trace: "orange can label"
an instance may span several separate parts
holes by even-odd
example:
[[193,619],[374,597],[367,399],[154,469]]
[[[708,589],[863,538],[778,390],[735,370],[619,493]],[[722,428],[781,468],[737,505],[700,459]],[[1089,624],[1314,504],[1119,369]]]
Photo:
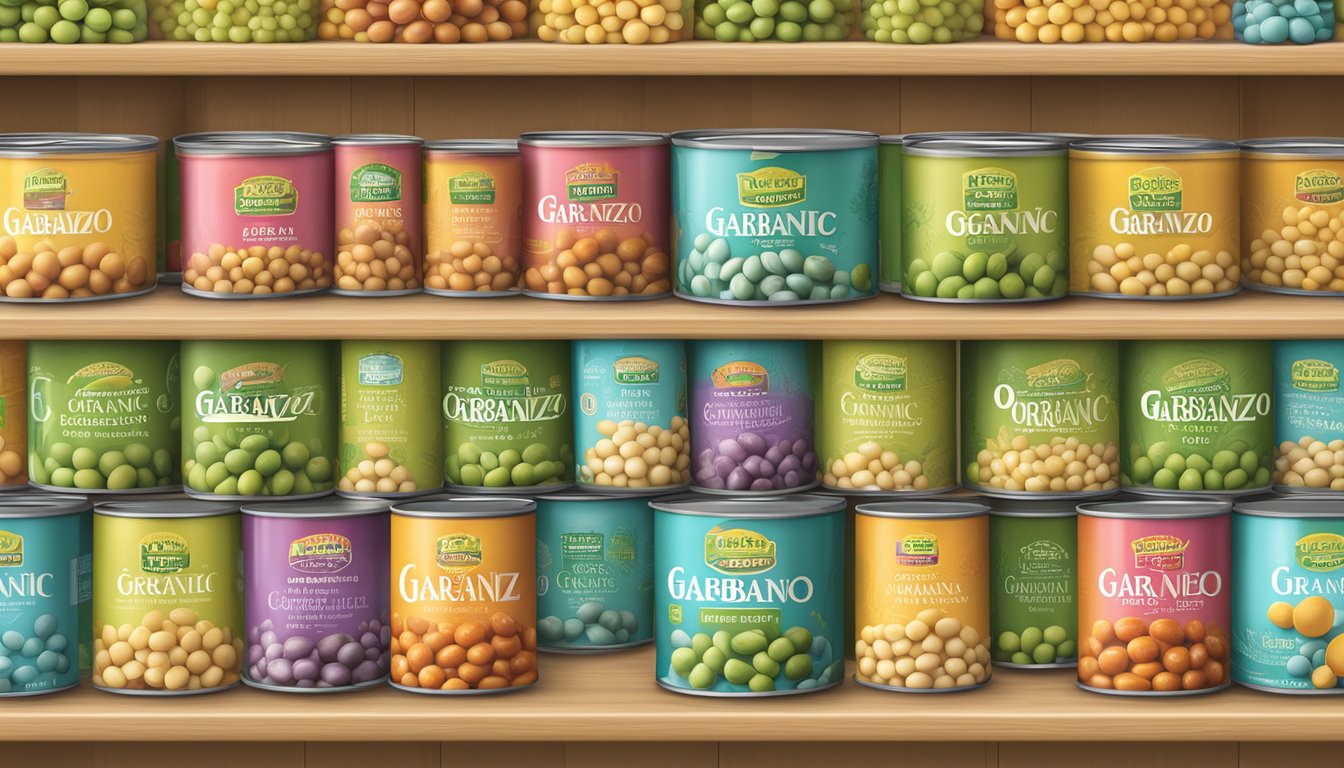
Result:
[[518,153],[487,153],[426,149],[424,170],[425,285],[432,292],[471,293],[481,292],[504,293],[517,288],[521,264],[520,258],[522,179]]
[[25,466],[26,444],[26,390],[25,342],[20,341],[0,341],[0,489],[26,485],[27,477]]
[[1323,156],[1245,153],[1241,161],[1242,271],[1250,285],[1289,292],[1321,292],[1344,293],[1344,192],[1344,158]]

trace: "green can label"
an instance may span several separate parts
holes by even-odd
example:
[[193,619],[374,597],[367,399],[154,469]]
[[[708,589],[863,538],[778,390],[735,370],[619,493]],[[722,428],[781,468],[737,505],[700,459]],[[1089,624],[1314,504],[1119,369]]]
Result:
[[239,216],[272,216],[291,215],[297,210],[298,190],[292,181],[283,177],[266,175],[251,177],[243,181],[234,191],[234,211]]
[[1112,491],[1119,486],[1119,359],[1117,342],[1088,342],[996,341],[992,342],[963,342],[961,360],[962,444],[965,483],[989,494],[1088,494]]
[[1274,440],[1273,429],[1271,344],[1266,341],[1237,340],[1233,341],[1174,341],[1124,342],[1122,387],[1125,399],[1122,414],[1125,446],[1124,487],[1160,492],[1247,493],[1270,485]]
[[183,399],[188,405],[182,438],[184,489],[193,496],[243,499],[261,495],[297,497],[320,495],[334,489],[336,456],[336,354],[332,342],[293,342],[191,341],[183,343],[183,364],[187,372]]
[[846,491],[940,491],[956,485],[956,344],[948,341],[824,341],[822,345],[822,392],[816,403],[819,452],[823,458],[823,486]]
[[416,493],[439,488],[443,483],[441,444],[436,413],[438,409],[441,343],[432,341],[341,341],[341,428],[339,492],[346,495],[382,497]]
[[879,276],[882,290],[894,292],[899,291],[901,283],[901,235],[903,214],[901,204],[901,144],[883,141],[878,148],[878,176],[879,198],[878,233],[880,257]]
[[400,170],[382,163],[369,163],[356,168],[351,174],[350,179],[349,196],[350,202],[393,202],[402,200],[402,175]]
[[442,354],[442,414],[446,481],[451,485],[491,489],[566,485],[573,472],[573,418],[571,407],[570,343],[549,341],[445,341]]
[[179,484],[178,459],[180,422],[179,405],[179,359],[177,342],[125,341],[76,342],[72,341],[43,341],[28,344],[28,432],[31,482],[49,490],[87,490],[126,492],[171,488]]
[[990,516],[990,561],[992,653],[994,662],[1020,666],[1057,666],[1074,664],[1077,656],[1077,531],[1076,514],[1057,516]]

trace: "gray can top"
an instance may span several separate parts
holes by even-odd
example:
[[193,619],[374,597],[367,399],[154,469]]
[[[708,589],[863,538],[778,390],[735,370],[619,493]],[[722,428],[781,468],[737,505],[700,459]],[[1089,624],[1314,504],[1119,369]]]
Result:
[[775,519],[808,517],[833,513],[845,508],[844,498],[813,494],[797,494],[778,496],[722,496],[688,493],[649,502],[649,506],[658,511],[687,515],[713,517],[749,517]]
[[925,519],[944,519],[978,517],[988,514],[991,508],[984,503],[969,501],[939,500],[912,500],[908,501],[890,501],[865,503],[855,506],[856,514],[877,517],[900,519],[916,518]]
[[394,503],[390,507],[392,513],[405,516],[428,518],[482,518],[505,517],[529,514],[535,512],[536,504],[532,499],[517,497],[463,496],[440,495]]
[[18,158],[68,154],[97,154],[157,150],[158,137],[140,134],[111,134],[68,132],[34,133],[0,133],[0,157]]
[[518,142],[514,139],[452,139],[450,140],[438,140],[427,142],[424,147],[427,152],[447,152],[465,154],[515,155],[518,151]]
[[346,499],[335,497],[323,497],[325,498],[291,501],[273,501],[243,504],[241,511],[244,515],[277,518],[341,518],[362,516],[385,513],[391,509],[391,502],[373,499]]
[[1074,142],[1072,148],[1079,151],[1106,154],[1143,156],[1150,155],[1173,155],[1215,153],[1236,153],[1239,147],[1234,142],[1202,138],[1162,135],[1118,135],[1116,136],[1096,137]]
[[1233,504],[1233,510],[1239,514],[1268,517],[1344,519],[1344,500],[1324,495],[1305,495],[1290,497],[1281,497],[1239,501]]
[[1050,134],[1018,133],[976,134],[959,134],[927,135],[907,137],[902,150],[904,155],[939,157],[963,157],[1064,156],[1069,148],[1070,140],[1061,136]]
[[520,135],[517,142],[521,146],[554,147],[629,147],[667,145],[668,141],[668,134],[651,132],[623,131],[559,131],[555,132],[531,132]]
[[1230,513],[1232,506],[1229,502],[1210,500],[1126,500],[1124,501],[1096,502],[1079,504],[1077,510],[1080,515],[1092,517],[1154,519],[1181,519],[1225,516]]
[[407,144],[424,145],[424,139],[415,136],[407,135],[367,133],[369,134],[351,134],[336,136],[331,140],[333,144],[345,146],[397,146]]
[[672,134],[672,144],[677,147],[708,149],[744,150],[767,152],[794,152],[873,148],[877,146],[879,138],[875,133],[859,131],[818,129],[767,129],[709,129],[679,132]]
[[175,499],[171,500],[117,501],[100,502],[94,505],[95,514],[112,517],[131,518],[201,518],[236,514],[239,510],[239,505],[235,503],[189,499]]
[[1243,153],[1249,156],[1283,156],[1287,157],[1300,156],[1319,158],[1339,159],[1344,158],[1344,139],[1325,137],[1283,137],[1279,138],[1263,138],[1242,140],[1238,143]]
[[0,519],[16,519],[61,516],[86,512],[94,508],[92,502],[83,496],[68,496],[25,494],[17,495],[0,495]]
[[331,137],[321,134],[297,132],[272,132],[223,131],[188,134],[174,138],[174,144],[179,154],[195,156],[242,156],[265,155],[276,156],[309,154],[330,151],[332,147]]

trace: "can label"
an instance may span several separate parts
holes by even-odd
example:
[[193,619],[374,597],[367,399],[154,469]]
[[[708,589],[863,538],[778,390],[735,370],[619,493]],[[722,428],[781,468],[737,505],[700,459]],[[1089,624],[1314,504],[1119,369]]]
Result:
[[442,443],[438,431],[438,411],[441,343],[432,341],[341,341],[341,415],[340,478],[336,489],[344,494],[377,496],[416,493],[439,488],[443,483]]
[[421,203],[421,144],[417,139],[397,144],[364,145],[339,143],[334,147],[336,260],[334,267],[335,286],[338,290],[361,292],[417,290],[420,286],[419,270],[422,251]]
[[508,291],[517,287],[520,279],[520,247],[522,220],[522,172],[518,154],[473,154],[464,152],[426,150],[424,167],[425,285],[432,290],[467,291]]
[[879,213],[877,217],[878,231],[880,288],[885,291],[896,292],[901,288],[902,213],[902,152],[900,143],[878,143],[878,161]]
[[1335,157],[1258,154],[1252,150],[1243,154],[1241,160],[1241,268],[1248,285],[1279,291],[1344,293],[1344,242],[1336,242],[1336,235],[1344,223],[1344,159]]
[[1072,664],[1077,657],[1077,518],[1071,514],[1057,517],[1023,517],[991,515],[989,529],[990,561],[992,654],[995,661],[1018,666],[1050,666]]
[[1340,390],[1340,370],[1344,363],[1344,342],[1327,340],[1273,342],[1274,418],[1275,447],[1273,484],[1287,490],[1344,490],[1344,394]]
[[27,487],[28,473],[26,469],[27,437],[27,405],[26,354],[25,343],[21,341],[0,341],[0,490]]

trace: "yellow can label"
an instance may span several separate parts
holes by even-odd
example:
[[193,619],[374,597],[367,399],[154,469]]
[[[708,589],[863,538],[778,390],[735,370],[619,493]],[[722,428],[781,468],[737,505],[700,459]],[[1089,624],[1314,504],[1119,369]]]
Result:
[[1323,157],[1249,153],[1241,159],[1241,219],[1242,243],[1241,266],[1248,283],[1274,290],[1344,292],[1344,159]]

